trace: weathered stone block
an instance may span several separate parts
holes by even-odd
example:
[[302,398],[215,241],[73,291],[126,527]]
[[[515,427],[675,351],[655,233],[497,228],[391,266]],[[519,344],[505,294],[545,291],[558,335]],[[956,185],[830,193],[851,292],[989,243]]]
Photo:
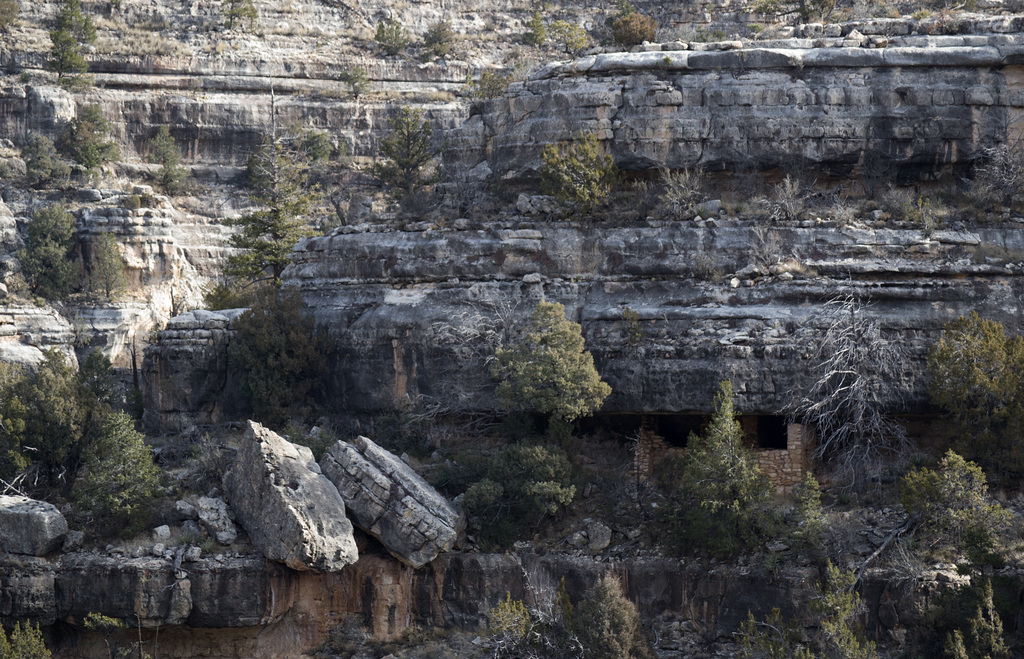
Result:
[[224,478],[225,489],[238,521],[267,558],[282,562],[295,570],[338,571],[357,560],[358,553],[352,533],[352,526],[345,514],[345,505],[337,490],[321,472],[308,448],[295,445],[257,423],[250,421],[234,465]]
[[387,550],[407,564],[419,568],[453,547],[466,521],[458,511],[407,464],[365,437],[359,437],[352,443],[338,442],[331,447],[321,460],[322,471],[339,490],[358,526],[380,540]]
[[56,507],[49,503],[20,496],[0,495],[0,549],[8,552],[36,556],[43,556],[59,548],[68,529],[66,521]]

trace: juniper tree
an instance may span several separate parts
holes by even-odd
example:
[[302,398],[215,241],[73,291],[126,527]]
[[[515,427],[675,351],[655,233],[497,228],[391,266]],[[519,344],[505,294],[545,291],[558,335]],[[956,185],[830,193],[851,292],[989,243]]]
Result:
[[90,171],[105,163],[120,158],[120,152],[116,144],[109,140],[109,125],[98,105],[89,105],[80,109],[77,116],[60,136],[56,145],[59,151]]
[[107,300],[112,300],[127,284],[125,273],[125,262],[121,255],[117,241],[111,233],[104,233],[93,247],[93,252],[90,262],[90,285],[93,292],[102,293]]
[[26,246],[16,253],[29,286],[34,294],[52,300],[62,300],[70,294],[78,278],[77,268],[71,259],[75,229],[75,217],[60,204],[38,209],[27,227]]
[[541,300],[534,309],[529,327],[522,338],[511,347],[497,350],[492,374],[502,380],[495,391],[498,401],[509,409],[526,409],[550,416],[558,421],[569,422],[592,413],[599,409],[611,391],[611,387],[601,380],[595,367],[592,355],[586,350],[581,325],[566,319],[564,305]]
[[988,475],[1003,483],[1014,484],[1024,477],[1024,447],[1019,440],[1024,432],[1024,337],[1008,335],[1000,323],[981,319],[975,311],[968,316],[947,324],[939,341],[929,352],[928,369],[931,379],[929,390],[932,401],[943,409],[954,433],[954,448],[967,459],[978,463]]
[[166,192],[173,193],[179,189],[187,175],[186,171],[181,166],[181,152],[167,126],[162,124],[155,135],[150,141],[148,160],[162,165],[157,176],[157,181]]

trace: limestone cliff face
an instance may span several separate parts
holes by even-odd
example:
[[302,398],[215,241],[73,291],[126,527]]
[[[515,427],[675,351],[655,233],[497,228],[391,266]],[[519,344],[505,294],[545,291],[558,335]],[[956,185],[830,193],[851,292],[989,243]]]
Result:
[[968,37],[870,36],[854,30],[830,39],[792,39],[769,42],[712,44],[716,50],[681,50],[705,44],[666,44],[651,52],[601,54],[547,66],[524,83],[512,85],[506,97],[475,107],[470,118],[448,141],[447,159],[472,167],[485,160],[497,177],[514,179],[535,177],[543,147],[576,137],[581,131],[596,134],[621,168],[629,170],[676,169],[698,166],[711,170],[790,169],[801,162],[814,165],[817,174],[864,175],[880,167],[892,168],[900,177],[930,177],[969,162],[983,148],[1006,141],[1024,101],[1018,64],[1024,56],[1024,42],[1018,34],[993,34]]
[[[739,411],[777,414],[807,388],[815,349],[830,321],[826,303],[840,295],[853,294],[865,304],[863,313],[877,320],[886,339],[902,344],[909,358],[901,382],[913,410],[927,407],[925,354],[946,323],[973,310],[1019,332],[1024,285],[1024,231],[1014,227],[924,233],[916,230],[841,228],[827,223],[772,227],[766,234],[748,222],[717,220],[625,228],[578,228],[565,224],[537,224],[529,229],[345,232],[301,242],[285,275],[286,285],[297,287],[330,340],[330,381],[325,383],[340,411],[373,413],[418,396],[454,411],[477,412],[494,409],[493,384],[486,363],[505,333],[523,322],[540,298],[564,303],[570,318],[579,322],[600,374],[614,388],[603,412],[687,413],[709,411],[718,381],[732,378]],[[237,400],[237,389],[225,390],[222,372],[229,332],[210,342],[175,324],[147,354],[147,400],[154,401],[149,427],[171,429],[184,417],[209,423],[219,400]],[[772,268],[761,265],[756,250],[765,244],[774,245]],[[629,321],[626,311],[635,311],[640,321]],[[199,385],[207,377],[219,386]]]
[[[378,410],[405,396],[423,396],[449,406],[482,411],[493,403],[487,393],[490,382],[483,360],[493,348],[488,328],[522,321],[542,297],[565,304],[569,317],[580,323],[599,370],[614,390],[603,411],[680,412],[708,410],[717,381],[732,378],[741,411],[778,412],[805,386],[812,353],[829,322],[824,305],[835,296],[851,292],[867,304],[864,312],[878,321],[886,338],[906,345],[910,359],[903,383],[917,405],[926,403],[923,355],[947,322],[974,309],[1017,330],[1023,281],[1020,276],[1024,233],[1018,229],[994,229],[972,232],[848,229],[824,225],[774,227],[767,236],[781,262],[770,269],[758,268],[753,248],[767,239],[748,223],[717,221],[642,228],[574,228],[567,225],[485,231],[351,233],[311,239],[299,245],[285,279],[299,288],[321,326],[327,329],[337,352],[333,384],[343,407],[350,410]],[[631,309],[640,316],[634,327],[623,314]],[[999,252],[987,263],[984,254]]]
[[[420,571],[361,546],[359,561],[337,573],[297,572],[259,558],[220,556],[174,565],[170,559],[126,558],[86,553],[69,553],[55,560],[31,559],[18,566],[0,564],[0,620],[71,624],[55,631],[49,643],[56,657],[92,657],[105,651],[100,636],[76,630],[89,612],[136,621],[143,631],[127,630],[123,640],[130,643],[140,632],[147,643],[158,642],[162,657],[200,656],[290,658],[323,642],[331,631],[352,614],[377,638],[397,637],[410,625],[479,629],[485,622],[488,611],[508,594],[540,609],[551,602],[562,578],[574,603],[606,572],[618,576],[645,620],[695,621],[717,636],[731,635],[751,610],[760,619],[777,606],[785,617],[809,623],[807,602],[818,574],[811,568],[786,568],[769,580],[758,568],[718,566],[658,558],[642,558],[604,562],[588,558],[529,554],[445,554]],[[940,581],[957,577],[928,571],[913,588],[907,588],[881,570],[866,574],[863,590],[869,633],[879,640],[919,624],[922,604]],[[1019,598],[1022,588],[1018,575],[1002,578],[1000,586],[1008,597]],[[672,650],[666,636],[662,650]]]

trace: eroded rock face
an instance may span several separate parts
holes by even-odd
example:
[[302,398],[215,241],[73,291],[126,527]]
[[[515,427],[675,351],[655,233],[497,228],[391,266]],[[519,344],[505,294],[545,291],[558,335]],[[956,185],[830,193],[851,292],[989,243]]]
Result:
[[337,490],[321,472],[308,448],[295,445],[257,423],[250,421],[235,463],[224,479],[225,489],[236,518],[267,558],[284,563],[293,569],[326,572],[338,571],[358,560],[358,553],[344,503]]
[[786,169],[796,162],[816,163],[816,171],[846,176],[870,162],[883,162],[909,176],[928,176],[951,166],[964,166],[984,148],[1007,140],[1007,121],[1023,103],[1014,70],[1024,46],[1019,35],[992,35],[973,38],[906,36],[886,40],[884,49],[855,31],[827,40],[793,39],[762,43],[713,44],[716,50],[682,50],[687,44],[669,44],[655,52],[607,53],[549,65],[525,82],[511,85],[506,96],[483,104],[448,140],[447,160],[471,167],[485,161],[500,180],[535,178],[543,147],[575,138],[581,131],[596,135],[620,168],[632,170],[677,169],[698,166],[713,170]]
[[439,553],[451,550],[465,524],[464,518],[453,506],[406,463],[365,437],[358,437],[351,443],[337,441],[319,462],[323,473],[337,488],[358,526],[379,540],[392,555],[414,568],[419,568],[433,560]]
[[0,549],[12,553],[36,556],[43,556],[59,548],[68,530],[67,522],[55,506],[49,503],[20,496],[0,495]]
[[231,323],[244,309],[213,312],[198,309],[172,318],[165,329],[158,334],[156,343],[146,350],[142,367],[145,403],[144,424],[152,431],[179,430],[194,423],[213,423],[225,418],[235,418],[247,411],[248,406],[240,391],[240,374],[230,361],[227,349]]

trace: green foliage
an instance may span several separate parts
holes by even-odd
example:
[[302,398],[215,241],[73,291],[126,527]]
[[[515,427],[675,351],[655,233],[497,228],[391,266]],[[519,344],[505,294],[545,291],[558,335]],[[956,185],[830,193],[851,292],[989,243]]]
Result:
[[428,26],[427,30],[424,34],[424,47],[436,58],[446,57],[450,53],[455,39],[455,34],[451,22],[446,19],[433,23]]
[[551,39],[560,45],[563,51],[568,54],[574,55],[585,49],[589,43],[589,39],[584,28],[574,24],[569,23],[563,20],[559,20],[551,23],[548,28],[548,33]]
[[821,538],[826,526],[826,518],[822,507],[820,485],[811,471],[807,471],[795,491],[795,496],[797,503],[797,514],[800,521],[801,535],[810,545],[817,545],[821,542]]
[[741,627],[739,640],[743,657],[754,659],[812,659],[816,656],[840,659],[876,659],[875,645],[864,637],[863,630],[854,623],[863,608],[860,597],[854,589],[856,578],[852,571],[841,571],[829,561],[826,566],[826,578],[817,585],[817,595],[811,603],[811,608],[817,619],[817,632],[810,640],[810,646],[804,645],[800,628],[795,621],[784,621],[779,610],[775,608],[765,622],[757,623],[751,612]]
[[149,143],[148,161],[162,165],[157,177],[157,182],[167,193],[173,193],[179,190],[187,176],[187,172],[181,165],[181,152],[169,130],[168,126],[162,125]]
[[947,640],[944,649],[944,655],[949,659],[970,659],[971,655],[969,655],[966,646],[962,632],[960,630],[956,630],[947,636]]
[[547,39],[547,32],[540,12],[535,11],[526,25],[526,31],[523,36],[523,43],[527,45],[540,46],[544,44]]
[[26,376],[24,370],[18,365],[0,362],[0,479],[6,481],[28,466],[30,461],[21,451],[21,443],[24,438],[26,409],[15,394],[15,389]]
[[835,0],[755,0],[750,7],[750,12],[767,15],[794,15],[802,22],[820,21],[825,23],[834,10],[836,5]]
[[251,199],[259,209],[225,223],[240,229],[230,240],[232,245],[245,251],[229,256],[226,272],[229,276],[258,281],[270,280],[274,286],[281,287],[281,274],[289,262],[289,255],[293,246],[302,238],[313,235],[314,231],[307,223],[307,218],[320,198],[320,186],[309,183],[309,172],[314,156],[303,151],[295,140],[280,139],[266,139],[249,159],[248,172]]
[[973,563],[988,562],[995,538],[1009,526],[1012,515],[989,496],[985,475],[980,467],[950,450],[940,462],[937,470],[915,468],[900,481],[900,500],[912,518],[924,527],[926,533],[937,542],[959,548],[966,548]]
[[374,163],[371,171],[373,175],[380,179],[399,196],[411,195],[434,181],[434,177],[426,173],[436,153],[436,149],[432,146],[432,131],[431,122],[424,117],[421,110],[407,106],[400,106],[392,110],[388,119],[389,133],[380,141],[378,152],[386,161]]
[[496,606],[491,608],[488,614],[488,620],[489,628],[492,634],[505,636],[515,639],[525,638],[531,627],[531,616],[525,604],[520,600],[513,600],[510,592]]
[[731,381],[722,381],[715,402],[715,411],[704,436],[690,435],[683,463],[682,506],[677,512],[676,534],[679,545],[685,547],[700,547],[717,555],[730,555],[755,544],[771,524],[771,516],[767,510],[772,490],[770,480],[758,467],[756,457],[742,442],[743,433],[734,413]]
[[119,292],[125,288],[127,283],[125,262],[121,255],[116,238],[111,233],[104,233],[94,246],[90,264],[90,286],[93,291],[101,294],[108,300],[113,300]]
[[265,289],[257,286],[240,286],[237,280],[228,278],[220,281],[205,291],[203,301],[203,308],[213,310],[237,309],[250,307],[259,299],[266,294]]
[[739,643],[741,647],[741,656],[747,659],[815,659],[811,649],[804,646],[802,639],[803,635],[798,623],[794,620],[783,620],[780,608],[774,608],[763,623],[758,623],[749,610],[747,620],[742,623],[739,634]]
[[22,624],[18,621],[11,631],[9,640],[1,627],[0,630],[0,659],[50,659],[51,655],[43,640],[41,631],[38,625],[34,627],[29,623]]
[[594,365],[592,354],[586,351],[581,325],[565,318],[565,310],[562,304],[540,301],[532,313],[530,328],[513,347],[496,350],[496,362],[492,366],[492,374],[501,380],[494,393],[500,404],[509,409],[531,410],[568,422],[597,411],[612,389],[601,379]]
[[26,246],[17,252],[23,273],[33,293],[50,300],[62,300],[68,296],[78,279],[77,269],[71,258],[75,228],[75,217],[60,204],[38,209],[27,227]]
[[243,368],[242,390],[251,400],[255,417],[262,422],[274,426],[279,426],[289,419],[305,417],[310,411],[309,405],[320,382],[323,366],[323,338],[315,329],[313,319],[304,312],[301,296],[290,290],[273,290],[264,296],[234,322],[235,335],[230,348],[232,358],[237,359]]
[[617,169],[611,156],[606,154],[602,155],[597,135],[581,133],[575,140],[545,147],[541,153],[542,164],[539,171],[542,191],[556,197],[561,204],[580,216],[585,216],[591,213],[595,207],[606,201],[617,179]]
[[119,529],[136,521],[132,526],[138,527],[146,515],[159,483],[159,470],[152,460],[151,452],[144,442],[144,436],[135,430],[133,419],[123,411],[108,415],[96,438],[83,454],[86,471],[76,492],[76,500],[81,509],[88,514],[92,524],[100,524],[111,529]]
[[5,31],[13,22],[17,18],[19,11],[19,4],[17,0],[0,0],[0,29]]
[[227,29],[233,29],[237,22],[239,26],[251,30],[255,28],[258,22],[259,16],[257,8],[252,0],[224,0],[225,9],[224,14],[227,24]]
[[87,64],[81,53],[82,46],[96,42],[96,31],[91,19],[88,15],[83,14],[80,0],[63,0],[56,22],[55,29],[50,32],[51,48],[51,57],[48,63],[48,68],[57,73],[60,84],[71,87],[81,81],[81,75],[87,71]]
[[21,150],[21,155],[26,165],[26,177],[28,184],[34,187],[42,187],[52,183],[61,184],[67,181],[70,174],[70,166],[60,158],[52,141],[43,135],[33,133],[26,144]]
[[657,20],[636,12],[632,12],[615,20],[612,24],[612,35],[616,43],[626,48],[654,41],[657,28]]
[[62,483],[67,486],[74,482],[82,453],[96,436],[100,424],[109,411],[112,397],[112,370],[109,360],[97,349],[91,352],[77,373],[56,348],[44,352],[44,359],[33,377],[22,378],[13,385],[11,391],[22,407],[22,430],[17,442],[22,448],[22,453],[39,462],[52,483]]
[[932,401],[944,409],[955,437],[954,449],[965,458],[980,465],[986,473],[1000,483],[1009,484],[1019,483],[1024,475],[1024,445],[1018,440],[1024,433],[1024,338],[1008,335],[999,323],[983,320],[973,311],[968,317],[963,317],[946,325],[940,341],[928,352],[928,369],[931,376],[929,391]]
[[586,658],[591,659],[646,659],[654,656],[650,645],[643,636],[636,607],[623,593],[620,582],[613,576],[605,575],[589,590],[577,609],[573,623],[580,640],[586,650]]
[[82,108],[66,130],[60,136],[56,146],[60,152],[90,171],[107,162],[115,160],[120,157],[120,151],[116,144],[106,139],[109,132],[109,126],[98,105],[90,105]]
[[366,70],[362,67],[357,66],[339,73],[339,80],[349,86],[352,97],[357,99],[368,91],[369,87],[369,80],[366,74]]
[[568,599],[563,578],[556,594],[553,610],[548,612],[530,611],[521,600],[513,600],[510,593],[489,611],[489,623],[494,659],[567,659],[571,657],[579,659],[584,656],[584,649],[580,644],[572,628],[573,615],[572,606]]
[[406,48],[409,42],[409,38],[402,25],[398,20],[391,18],[387,18],[377,25],[375,36],[375,42],[379,45],[383,52],[390,56],[397,55]]
[[838,657],[845,659],[873,659],[877,656],[874,643],[865,638],[862,629],[855,625],[855,621],[863,607],[859,594],[854,590],[856,577],[852,571],[842,571],[830,562],[826,566],[826,578],[819,586],[819,598],[812,602],[812,608],[820,618],[820,627],[818,643],[825,656]]
[[481,72],[479,78],[475,80],[467,80],[469,94],[472,98],[481,100],[500,97],[506,93],[508,86],[512,80],[512,76],[508,74],[503,74],[494,70],[486,69]]
[[513,444],[503,448],[491,457],[486,478],[471,486],[465,494],[464,504],[469,514],[477,519],[481,529],[480,536],[486,543],[500,547],[507,546],[517,539],[523,527],[547,515],[553,515],[572,501],[575,495],[575,486],[571,484],[572,468],[567,455],[560,449],[535,445]]
[[969,622],[969,633],[968,638],[969,656],[979,659],[1010,659],[1011,653],[1003,637],[1003,628],[1000,616],[995,609],[991,583],[986,580],[981,595],[981,602],[978,607],[975,615]]

